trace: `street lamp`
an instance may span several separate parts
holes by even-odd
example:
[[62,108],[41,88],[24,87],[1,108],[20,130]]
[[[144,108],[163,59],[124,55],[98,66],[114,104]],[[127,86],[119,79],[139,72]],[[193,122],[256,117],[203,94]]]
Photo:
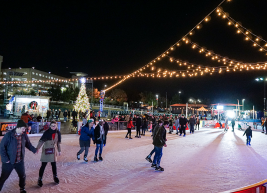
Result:
[[265,92],[265,86],[266,78],[263,78],[262,77],[254,79],[259,82],[259,81],[263,81],[264,83],[264,101],[263,110],[265,114],[266,105],[266,101]]
[[242,99],[242,111],[244,111],[244,103],[245,99]]
[[157,106],[158,108],[158,95],[156,95]]
[[178,91],[179,95],[179,100],[180,98],[181,91]]

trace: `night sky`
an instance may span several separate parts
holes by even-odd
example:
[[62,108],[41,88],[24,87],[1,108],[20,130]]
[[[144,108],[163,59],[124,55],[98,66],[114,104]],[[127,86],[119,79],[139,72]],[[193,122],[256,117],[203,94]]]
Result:
[[[222,1],[220,0],[195,0],[161,1],[157,0],[149,1],[126,1],[73,1],[69,2],[63,1],[0,1],[0,54],[5,58],[1,68],[32,67],[66,77],[71,77],[70,72],[81,71],[86,73],[90,76],[111,75],[126,75],[136,70],[149,62],[167,49],[181,38]],[[226,102],[237,103],[237,99],[245,98],[246,109],[251,109],[254,104],[257,110],[263,109],[263,82],[256,82],[255,78],[267,75],[265,71],[250,71],[225,74],[190,78],[167,78],[163,79],[141,78],[134,78],[126,81],[117,87],[123,89],[127,92],[129,100],[137,100],[140,91],[151,91],[162,96],[168,91],[168,99],[182,89],[181,96],[185,102],[189,97],[204,99],[210,99],[211,103]],[[252,42],[244,41],[244,36],[236,34],[236,28],[228,26],[226,22],[212,13],[210,22],[203,24],[202,29],[196,32],[190,39],[195,42],[223,56],[246,62],[262,62],[267,61],[265,54],[252,47]],[[233,0],[222,5],[223,9],[234,19],[242,22],[242,25],[267,41],[267,1],[261,0]],[[187,46],[181,46],[170,55],[193,63],[212,66],[219,65]],[[99,89],[103,89],[105,83],[110,87],[115,81],[98,81],[94,83]],[[167,69],[177,70],[180,68],[166,61],[163,66]]]

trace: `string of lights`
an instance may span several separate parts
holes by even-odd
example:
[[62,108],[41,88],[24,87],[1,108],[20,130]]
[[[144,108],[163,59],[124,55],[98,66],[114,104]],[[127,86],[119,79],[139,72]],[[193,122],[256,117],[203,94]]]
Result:
[[[225,66],[212,67],[204,65],[203,65],[192,63],[186,61],[180,60],[182,59],[177,59],[173,57],[167,56],[170,58],[170,62],[174,62],[175,61],[180,67],[183,66],[187,66],[187,70],[189,69],[193,70],[197,70],[197,71],[201,70],[201,68],[209,69],[218,68],[228,68]],[[234,72],[235,71],[239,69],[250,68],[254,70],[254,69],[258,69],[263,68],[265,70],[267,63],[267,62],[260,62],[256,63],[238,63],[234,65],[230,65],[232,64],[230,63],[229,67],[232,67],[228,70],[233,69]]]
[[[267,41],[265,40],[261,37],[257,35],[256,35],[249,30],[243,26],[242,26],[240,22],[238,22],[231,17],[230,17],[228,13],[224,12],[222,8],[220,7],[218,7],[216,11],[218,15],[219,16],[224,19],[227,19],[228,21],[228,25],[231,26],[231,25],[237,28],[237,32],[238,34],[242,34],[245,36],[245,40],[248,41],[252,41],[253,43],[253,47],[259,47],[259,51],[261,52],[265,51],[266,52],[265,55],[267,55]],[[263,44],[265,45],[261,45],[261,42],[265,43]]]
[[144,73],[140,73],[134,77],[149,77],[156,78],[154,77],[160,78],[164,78],[168,76],[171,77],[191,77],[198,76],[198,75],[202,76],[206,74],[210,74],[211,75],[215,72],[216,72],[220,73],[233,71],[234,72],[240,71],[261,70],[267,70],[267,63],[264,63],[260,64],[248,64],[240,65],[229,67],[228,66],[204,67],[198,66],[194,68],[185,70],[177,70],[179,71],[165,69],[163,70],[160,69],[156,72]]
[[[76,79],[66,79],[50,80],[40,80],[24,81],[0,81],[0,84],[20,84],[37,83],[52,83],[50,82],[57,83],[66,83],[78,81],[80,79],[74,78]],[[115,79],[122,79],[128,76],[126,75],[121,75],[117,76],[107,76],[97,77],[93,77],[85,78],[88,80],[98,80]]]
[[180,46],[180,43],[179,43],[182,39],[185,40],[185,39],[188,35],[192,35],[194,34],[194,30],[196,29],[198,30],[202,28],[202,23],[210,21],[211,17],[210,16],[213,12],[217,10],[217,8],[221,6],[222,4],[226,2],[230,2],[232,0],[223,0],[220,4],[207,15],[196,25],[186,34],[178,41],[166,50],[161,54],[156,57],[148,63],[137,70],[131,73],[123,79],[114,85],[104,90],[106,92],[111,89],[118,85],[119,84],[123,82],[129,78],[132,77],[146,69],[148,67],[149,67],[158,61],[162,60],[160,59],[162,58],[169,54],[169,53],[175,49],[175,46]]

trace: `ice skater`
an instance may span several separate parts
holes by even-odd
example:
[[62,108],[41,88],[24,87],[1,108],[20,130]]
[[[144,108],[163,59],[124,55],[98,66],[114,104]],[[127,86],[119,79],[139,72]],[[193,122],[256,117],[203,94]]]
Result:
[[140,132],[141,122],[142,121],[140,117],[138,116],[140,115],[137,115],[136,122],[136,136],[134,137],[141,138]]
[[155,149],[155,153],[152,165],[151,166],[151,167],[155,167],[155,170],[160,171],[164,171],[164,168],[161,167],[160,164],[163,153],[162,154],[163,146],[166,147],[167,147],[166,142],[167,141],[166,136],[166,129],[168,128],[169,124],[169,122],[168,121],[164,121],[164,123],[162,127],[161,125],[155,133],[153,137],[153,144]]
[[235,123],[235,119],[233,118],[231,122],[232,126],[232,132],[234,132]]
[[194,134],[194,128],[196,121],[194,117],[193,116],[192,114],[189,120],[190,133]]
[[179,121],[179,119],[180,117],[175,116],[175,123],[176,131],[176,135],[178,135],[178,131],[180,126]]
[[[103,148],[103,144],[105,147],[106,143],[107,135],[109,128],[104,125],[103,124],[103,120],[99,120],[99,124],[95,127],[94,134],[94,143],[96,143],[96,147],[94,160],[95,162],[99,161],[103,161],[102,154]],[[99,159],[97,159],[97,155],[99,151]]]
[[195,130],[199,129],[197,130],[199,130],[200,120],[198,116],[196,118],[196,126]]
[[249,126],[245,131],[243,135],[243,137],[246,133],[247,140],[246,145],[247,145],[251,146],[251,142],[252,134],[251,126]]
[[133,139],[131,137],[131,129],[135,127],[134,126],[132,122],[132,117],[130,117],[128,122],[127,125],[127,129],[128,131],[125,137],[126,138],[128,138],[128,133],[129,135],[129,139]]
[[184,134],[183,137],[187,136],[186,135],[186,125],[188,121],[184,116],[185,115],[182,115],[179,121],[180,125],[180,135],[181,137],[182,133]]
[[19,181],[20,193],[26,193],[25,187],[26,183],[25,184],[26,178],[24,162],[25,152],[25,147],[34,153],[38,152],[37,151],[35,147],[33,147],[28,137],[25,133],[27,127],[26,123],[22,120],[18,120],[16,128],[6,133],[3,138],[0,145],[0,150],[2,165],[2,170],[0,180],[0,191],[1,191],[5,182],[8,178],[13,170],[14,169],[15,169],[19,177]]
[[147,124],[147,120],[148,119],[144,118],[142,124],[142,134],[141,135],[145,136],[145,130],[146,132],[148,125]]
[[84,156],[84,161],[87,162],[89,162],[88,161],[87,157],[90,145],[91,139],[92,137],[94,140],[94,129],[93,127],[94,121],[95,120],[91,119],[81,128],[80,134],[81,133],[79,140],[80,148],[79,152],[77,154],[77,159],[80,160],[80,154],[82,154],[84,150],[85,151]]
[[228,130],[228,118],[226,118],[225,121],[225,125],[224,132],[227,132]]
[[57,159],[57,155],[60,156],[61,154],[61,145],[60,147],[61,141],[61,134],[57,127],[57,125],[56,121],[52,120],[50,124],[50,125],[49,129],[45,131],[40,139],[38,144],[37,147],[37,153],[42,146],[42,150],[41,159],[42,164],[39,171],[38,186],[41,187],[43,186],[42,179],[44,171],[48,162],[50,162],[52,167],[53,177],[55,183],[59,185],[59,180],[57,176],[57,168],[56,163]]
[[[149,155],[145,158],[148,162],[152,163],[152,161],[151,157],[153,154],[154,152],[155,154],[155,145],[152,151],[151,151]],[[162,124],[163,124],[161,120],[158,121],[158,126],[157,124],[153,131],[153,135],[154,137],[154,133],[158,130],[158,128],[162,126]]]
[[169,133],[170,135],[173,131],[173,120],[172,115],[170,115],[169,124]]

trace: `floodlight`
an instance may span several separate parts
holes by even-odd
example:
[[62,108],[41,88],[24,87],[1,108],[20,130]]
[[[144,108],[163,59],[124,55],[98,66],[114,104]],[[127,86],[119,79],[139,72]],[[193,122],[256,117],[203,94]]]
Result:
[[85,78],[81,78],[80,81],[81,83],[85,83],[86,81],[86,79]]

